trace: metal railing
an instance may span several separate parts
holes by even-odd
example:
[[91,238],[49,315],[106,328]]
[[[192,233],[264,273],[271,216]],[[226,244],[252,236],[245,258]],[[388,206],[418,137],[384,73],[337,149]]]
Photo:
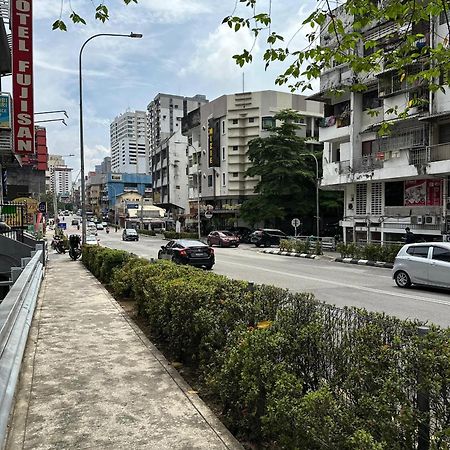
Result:
[[420,146],[425,147],[428,143],[428,125],[423,125],[416,128],[408,129],[400,132],[396,132],[387,137],[377,137],[377,145],[380,151],[395,151],[403,149],[409,149]]
[[43,261],[44,255],[43,250],[37,250],[31,258],[24,258],[23,264],[27,264],[8,294],[0,304],[0,424],[0,449],[4,445],[10,413],[12,408],[15,390],[20,370],[23,355],[37,300],[39,290],[43,276]]
[[410,149],[408,155],[409,165],[418,165],[427,164],[429,161],[429,152],[427,148],[418,148],[416,149]]
[[383,168],[384,164],[384,160],[377,159],[372,155],[367,155],[353,160],[353,172],[357,173],[366,172],[370,172],[374,170]]

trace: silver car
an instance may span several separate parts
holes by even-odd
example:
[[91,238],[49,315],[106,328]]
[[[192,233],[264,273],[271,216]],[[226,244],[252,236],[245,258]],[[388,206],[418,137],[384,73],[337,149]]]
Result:
[[406,288],[412,285],[410,284],[427,285],[438,287],[450,288],[450,243],[437,242],[431,243],[422,243],[408,244],[402,247],[395,259],[393,270],[392,269],[393,278],[398,286],[402,288]]

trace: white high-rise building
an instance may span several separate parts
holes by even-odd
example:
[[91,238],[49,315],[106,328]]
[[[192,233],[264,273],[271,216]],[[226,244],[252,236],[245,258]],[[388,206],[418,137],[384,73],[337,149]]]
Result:
[[111,158],[111,168],[113,172],[120,173],[132,173],[149,174],[149,150],[147,135],[147,120],[145,111],[127,111],[114,119],[110,126]]
[[67,166],[56,166],[53,170],[54,180],[56,192],[57,195],[63,197],[68,197],[71,195],[72,185],[72,178],[71,174],[72,168],[68,168]]

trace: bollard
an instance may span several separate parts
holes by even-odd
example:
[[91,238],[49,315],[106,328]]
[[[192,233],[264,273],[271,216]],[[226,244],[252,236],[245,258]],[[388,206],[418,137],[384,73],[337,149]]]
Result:
[[[417,393],[417,407],[421,417],[420,417],[418,425],[418,439],[417,450],[429,450],[430,446],[430,399],[428,390],[421,388],[420,385],[423,380],[423,375],[419,366],[418,375],[418,380],[419,390]],[[417,329],[419,337],[425,337],[430,331],[428,327],[422,326]]]
[[150,258],[150,263],[152,263],[152,264],[156,262],[154,258]]
[[247,289],[248,291],[253,293],[255,290],[255,283],[253,281],[249,281],[247,287]]

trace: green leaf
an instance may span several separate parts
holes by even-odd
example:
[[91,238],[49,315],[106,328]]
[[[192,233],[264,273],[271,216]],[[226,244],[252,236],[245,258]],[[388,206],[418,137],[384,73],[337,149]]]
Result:
[[54,22],[52,26],[52,30],[56,30],[57,29],[63,31],[67,31],[67,28],[63,20],[58,20]]

